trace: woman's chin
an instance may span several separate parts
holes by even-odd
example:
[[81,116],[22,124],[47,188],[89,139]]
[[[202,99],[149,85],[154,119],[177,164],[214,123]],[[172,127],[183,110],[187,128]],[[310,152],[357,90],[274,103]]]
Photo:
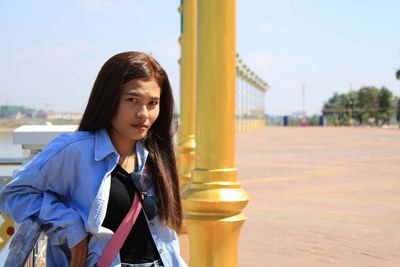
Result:
[[143,140],[146,136],[147,132],[146,133],[136,134],[133,136],[132,137],[133,140],[135,141],[139,141]]

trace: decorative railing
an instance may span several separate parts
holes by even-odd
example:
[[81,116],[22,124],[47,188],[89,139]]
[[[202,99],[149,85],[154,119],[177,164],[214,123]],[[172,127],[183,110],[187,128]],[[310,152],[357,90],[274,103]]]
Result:
[[245,131],[266,126],[265,125],[265,95],[269,88],[268,84],[252,71],[241,59],[237,54],[236,61],[236,131]]

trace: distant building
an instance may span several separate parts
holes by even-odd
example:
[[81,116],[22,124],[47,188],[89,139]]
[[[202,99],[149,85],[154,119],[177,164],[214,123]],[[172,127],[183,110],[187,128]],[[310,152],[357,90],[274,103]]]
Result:
[[52,120],[56,119],[67,120],[80,120],[83,114],[79,112],[49,112],[47,115],[47,119]]
[[23,106],[9,105],[4,105],[0,107],[0,118],[15,119],[21,119],[26,118],[39,119],[58,120],[56,119],[65,120],[80,120],[83,114],[79,112],[56,112],[52,111],[36,110],[31,108],[27,108]]
[[38,110],[40,111],[35,111],[32,113],[32,117],[31,118],[43,119],[47,119],[48,113],[46,111]]
[[0,107],[0,118],[20,119],[21,118],[27,117],[27,114],[32,112],[35,110],[34,109],[23,107],[25,106],[7,105],[3,105],[1,106]]

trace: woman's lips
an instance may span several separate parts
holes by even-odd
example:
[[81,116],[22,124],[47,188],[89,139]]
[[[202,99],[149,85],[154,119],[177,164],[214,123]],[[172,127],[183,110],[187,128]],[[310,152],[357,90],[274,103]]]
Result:
[[133,127],[139,130],[143,130],[141,131],[147,130],[148,126],[143,124],[132,124]]

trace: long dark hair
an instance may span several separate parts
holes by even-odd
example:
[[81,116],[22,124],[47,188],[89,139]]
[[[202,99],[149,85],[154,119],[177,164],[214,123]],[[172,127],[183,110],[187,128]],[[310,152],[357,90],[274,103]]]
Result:
[[149,151],[149,157],[146,163],[147,168],[154,180],[156,190],[160,198],[161,207],[160,217],[165,223],[176,230],[180,229],[182,221],[182,214],[175,154],[172,140],[174,133],[172,127],[174,104],[171,86],[166,72],[154,58],[142,52],[124,52],[111,57],[102,67],[96,79],[86,108],[78,128],[79,131],[96,131],[103,128],[108,129],[113,118],[117,111],[122,90],[124,84],[134,79],[151,80],[155,80],[161,88],[160,105],[160,111],[158,117],[149,130],[147,135],[144,140],[144,144]]

